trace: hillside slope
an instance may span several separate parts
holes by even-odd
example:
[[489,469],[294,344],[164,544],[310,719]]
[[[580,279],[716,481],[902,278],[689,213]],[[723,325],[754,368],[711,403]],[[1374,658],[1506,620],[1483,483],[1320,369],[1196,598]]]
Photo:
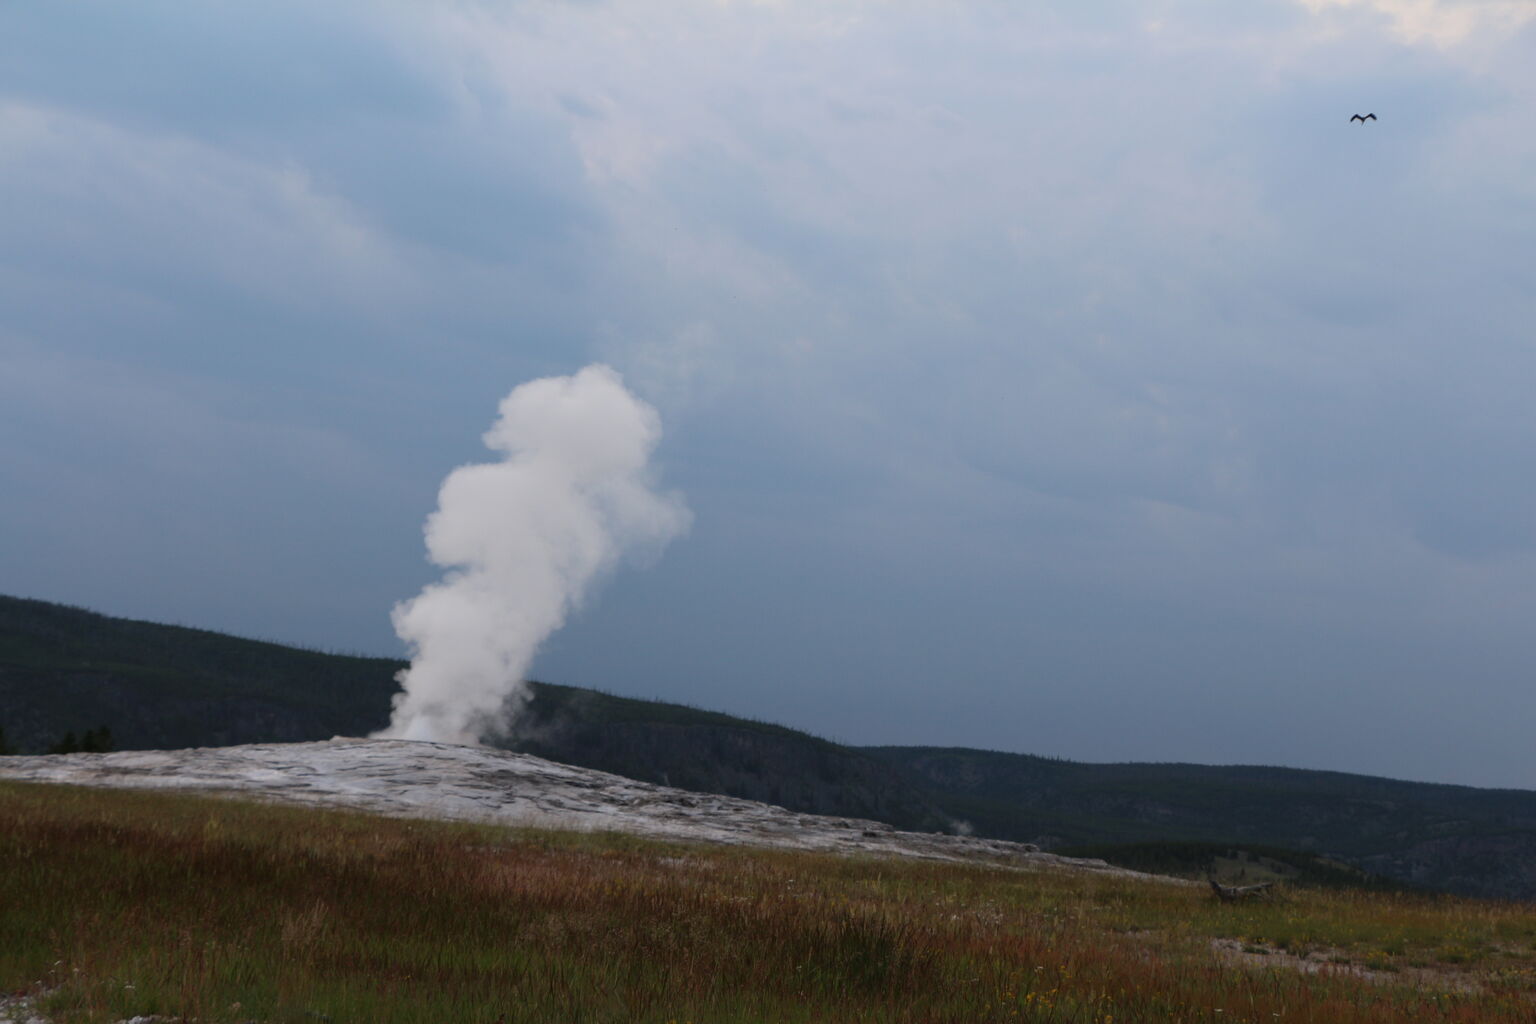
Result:
[[[21,753],[41,753],[66,732],[109,726],[118,749],[167,749],[366,736],[386,725],[399,661],[317,653],[195,629],[115,618],[39,601],[0,596],[0,728]],[[663,702],[635,700],[569,687],[534,683],[516,733],[501,746],[554,760],[672,786],[771,803],[802,812],[880,820],[907,829],[942,831],[948,820],[924,794],[883,761],[793,729]]]
[[1135,763],[1087,764],[1017,754],[959,748],[861,747],[922,782],[943,811],[969,822],[979,834],[1039,842],[1049,847],[1173,840],[1276,846],[1325,853],[1397,880],[1476,895],[1525,898],[1536,896],[1536,792],[1408,782],[1352,774],[1273,767]]
[[[1536,899],[1536,793],[1435,785],[1284,768],[1174,764],[1081,764],[1020,754],[918,747],[849,748],[785,727],[663,702],[638,700],[537,682],[507,748],[650,782],[770,803],[803,812],[880,820],[909,830],[940,831],[966,821],[978,835],[1055,847],[1173,841],[1284,847],[1331,855],[1378,874],[1419,885],[1484,896]],[[110,726],[119,749],[166,749],[366,736],[385,725],[400,661],[325,654],[193,629],[118,619],[39,601],[0,597],[0,728],[21,753],[40,753],[67,732]]]
[[119,748],[155,749],[326,739],[333,735],[364,735],[387,724],[390,696],[397,688],[392,676],[404,664],[393,660],[326,654],[190,628],[109,617],[81,609],[34,600],[0,597],[0,724],[11,744],[23,752],[40,752],[65,733],[108,725]]
[[793,729],[665,702],[636,700],[573,687],[538,682],[506,747],[552,760],[589,767],[653,783],[756,800],[810,813],[871,818],[914,831],[952,831],[952,819],[898,770],[879,758]]
[[170,751],[126,751],[45,756],[11,756],[0,759],[0,782],[36,782],[136,790],[177,790],[228,795],[307,806],[346,808],[379,814],[560,830],[603,830],[668,840],[981,863],[1008,863],[1100,873],[1115,871],[1102,861],[1063,858],[1024,844],[973,837],[902,831],[868,819],[810,815],[759,802],[664,787],[520,753],[485,747],[385,739],[338,739],[320,742],[257,744]]

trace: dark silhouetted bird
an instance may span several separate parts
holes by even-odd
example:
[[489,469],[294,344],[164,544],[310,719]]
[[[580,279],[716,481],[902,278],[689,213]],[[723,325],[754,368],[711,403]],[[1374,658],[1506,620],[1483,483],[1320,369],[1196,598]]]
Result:
[[1356,114],[1352,116],[1350,120],[1352,122],[1359,120],[1362,124],[1369,120],[1377,120],[1375,113],[1371,113],[1366,115],[1362,115]]

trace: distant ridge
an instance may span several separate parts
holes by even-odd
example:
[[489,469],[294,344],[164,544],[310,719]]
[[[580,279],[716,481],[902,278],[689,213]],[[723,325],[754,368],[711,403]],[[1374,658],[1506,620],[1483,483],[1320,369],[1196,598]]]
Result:
[[[1174,856],[1144,849],[1149,844],[1208,844],[1225,849],[1278,847],[1327,855],[1373,873],[1420,886],[1501,898],[1536,899],[1536,792],[1428,784],[1301,769],[1180,764],[1085,764],[1021,754],[954,748],[844,746],[791,728],[665,702],[637,700],[574,687],[534,683],[533,696],[506,747],[562,762],[683,788],[773,803],[796,811],[879,820],[911,831],[972,830],[979,836],[1039,843],[1048,849],[1094,845],[1096,854],[1114,860],[1107,847],[1140,843],[1139,857]],[[64,733],[108,725],[119,749],[166,749],[363,736],[385,725],[400,660],[320,653],[196,629],[115,618],[43,601],[0,596],[0,728],[19,752],[42,753]]]
[[[119,749],[168,749],[365,736],[385,726],[402,661],[321,653],[207,631],[111,617],[42,601],[0,596],[0,728],[21,753],[42,753],[64,733],[108,725]],[[951,823],[923,792],[881,759],[790,728],[658,701],[635,700],[572,687],[532,683],[533,696],[505,747],[645,781],[766,802],[809,813],[880,820],[902,828],[940,832]]]
[[397,688],[392,677],[404,663],[387,659],[328,654],[192,628],[111,617],[78,608],[30,599],[0,597],[0,723],[11,744],[23,752],[41,752],[63,733],[108,724],[119,748],[159,749],[327,739],[336,734],[363,735],[387,724],[390,696]]
[[960,748],[865,747],[921,783],[946,813],[969,821],[980,834],[1002,838],[1026,836],[1048,848],[1093,846],[1103,856],[1102,844],[1192,842],[1281,847],[1330,855],[1379,875],[1420,886],[1477,895],[1536,899],[1536,792],[1411,782],[1337,772],[1262,766],[1217,766],[1171,763],[1088,764],[1027,755]]

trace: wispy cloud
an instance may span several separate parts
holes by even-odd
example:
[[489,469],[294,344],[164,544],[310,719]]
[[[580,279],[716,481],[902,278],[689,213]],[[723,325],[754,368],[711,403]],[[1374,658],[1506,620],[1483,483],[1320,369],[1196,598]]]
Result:
[[1449,48],[1488,36],[1515,32],[1536,18],[1536,6],[1524,0],[1297,0],[1316,15],[1338,10],[1369,11],[1383,20],[1395,37],[1407,43]]

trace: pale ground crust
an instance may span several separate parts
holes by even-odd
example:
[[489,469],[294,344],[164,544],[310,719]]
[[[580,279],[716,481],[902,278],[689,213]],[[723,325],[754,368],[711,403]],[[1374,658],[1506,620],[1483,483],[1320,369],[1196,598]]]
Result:
[[0,996],[0,1024],[49,1024],[46,1020],[32,1013],[33,1000],[25,997],[14,997]]
[[447,819],[543,828],[623,832],[661,839],[960,861],[976,860],[1027,867],[1055,867],[1173,881],[1111,867],[1101,861],[1063,858],[1021,843],[935,833],[903,832],[881,822],[805,814],[754,801],[676,789],[491,748],[408,741],[337,739],[325,742],[261,744],[217,748],[10,757],[0,760],[0,779],[106,787],[172,789],[368,811],[395,816]]
[[[933,833],[904,832],[874,821],[803,814],[763,803],[648,784],[618,776],[490,748],[395,740],[336,739],[325,742],[247,745],[222,748],[7,757],[0,760],[0,779],[100,787],[164,789],[365,811],[393,816],[455,820],[540,828],[624,832],[658,839],[953,861],[978,861],[1021,868],[1073,870],[1142,878],[1168,884],[1193,884],[1111,867],[1101,861],[1058,857],[1026,844]],[[0,1024],[50,1024],[33,1012],[31,998],[0,997]],[[118,1024],[152,1024],[155,1018],[135,1018]]]
[[[10,997],[0,996],[0,1024],[52,1024],[47,1019],[35,1014],[33,1010],[35,999],[31,997]],[[155,1024],[171,1019],[152,1016],[137,1016],[117,1022],[117,1024]]]
[[[1340,949],[1315,949],[1301,956],[1272,946],[1249,944],[1233,939],[1216,938],[1211,941],[1211,949],[1220,961],[1249,968],[1294,971],[1304,974],[1345,976],[1380,985],[1406,985],[1423,990],[1459,994],[1476,994],[1483,988],[1467,972],[1445,967],[1408,967],[1391,971],[1375,969],[1348,959]],[[1530,997],[1536,1001],[1536,992]]]

